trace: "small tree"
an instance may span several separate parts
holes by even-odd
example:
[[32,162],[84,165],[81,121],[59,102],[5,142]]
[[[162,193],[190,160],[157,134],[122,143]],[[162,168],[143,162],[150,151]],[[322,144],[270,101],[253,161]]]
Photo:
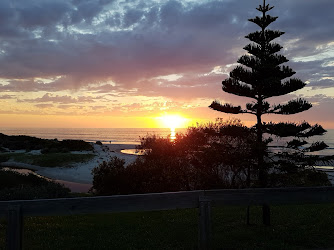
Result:
[[277,160],[274,167],[280,168],[279,171],[290,171],[293,165],[294,168],[299,167],[313,166],[320,157],[309,156],[308,158],[304,153],[323,149],[328,146],[323,142],[317,142],[308,147],[301,148],[308,143],[301,139],[316,135],[321,135],[326,132],[320,125],[316,125],[312,126],[306,122],[300,124],[292,123],[271,123],[267,124],[262,122],[262,115],[267,114],[275,114],[290,115],[302,112],[309,109],[313,106],[306,101],[300,98],[293,100],[283,104],[274,105],[270,104],[267,100],[272,97],[282,96],[303,88],[306,84],[298,78],[290,78],[296,73],[289,67],[281,64],[288,62],[286,57],[278,53],[283,47],[272,41],[285,33],[283,32],[266,28],[278,18],[266,14],[274,7],[266,5],[266,1],[263,0],[263,4],[256,8],[262,15],[248,20],[258,26],[261,30],[250,33],[245,37],[252,42],[243,48],[250,54],[241,56],[238,61],[241,65],[233,69],[230,73],[230,77],[222,82],[222,90],[228,93],[253,99],[253,102],[247,103],[245,109],[227,103],[223,104],[218,101],[214,101],[209,107],[217,111],[234,114],[242,114],[246,113],[256,115],[257,121],[255,128],[257,136],[257,163],[259,186],[264,187],[268,186],[268,176],[269,170],[272,166],[268,160],[266,162],[265,157],[269,155],[268,148],[268,143],[272,140],[269,138],[265,139],[263,134],[267,133],[281,137],[296,137],[290,141],[286,145],[289,150],[275,155]]

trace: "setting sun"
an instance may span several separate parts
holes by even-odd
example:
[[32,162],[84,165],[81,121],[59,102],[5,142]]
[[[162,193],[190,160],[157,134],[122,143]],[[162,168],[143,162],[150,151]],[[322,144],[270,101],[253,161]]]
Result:
[[172,114],[174,115],[164,115],[158,118],[160,121],[162,127],[171,128],[171,129],[187,127],[186,126],[188,122],[188,119],[183,117],[182,116],[177,114]]

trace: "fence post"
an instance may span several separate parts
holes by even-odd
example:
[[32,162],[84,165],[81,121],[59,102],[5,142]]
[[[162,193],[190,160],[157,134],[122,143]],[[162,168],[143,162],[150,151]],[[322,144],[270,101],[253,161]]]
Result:
[[265,226],[269,226],[271,225],[270,212],[270,206],[267,204],[263,204],[262,209],[263,219],[263,223]]
[[211,245],[211,200],[209,200],[203,197],[199,197],[199,249],[204,250],[210,249]]
[[21,250],[22,248],[22,242],[23,226],[23,222],[21,210],[21,206],[19,205],[8,206],[7,221],[7,228],[6,249],[9,250]]

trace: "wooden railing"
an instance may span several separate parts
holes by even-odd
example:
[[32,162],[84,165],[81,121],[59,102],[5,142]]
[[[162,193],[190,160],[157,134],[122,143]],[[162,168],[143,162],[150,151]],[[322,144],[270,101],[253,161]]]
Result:
[[97,197],[73,198],[11,201],[0,201],[0,217],[7,217],[8,222],[7,231],[6,248],[10,250],[22,249],[23,219],[24,216],[37,216],[70,215],[123,212],[147,211],[162,210],[168,210],[188,208],[199,208],[199,249],[210,249],[211,227],[211,205],[261,205],[265,204],[276,205],[290,204],[323,203],[334,202],[334,187],[316,187],[314,188],[286,188],[264,189],[218,190],[195,191],[168,193],[160,193],[129,195],[124,195]]

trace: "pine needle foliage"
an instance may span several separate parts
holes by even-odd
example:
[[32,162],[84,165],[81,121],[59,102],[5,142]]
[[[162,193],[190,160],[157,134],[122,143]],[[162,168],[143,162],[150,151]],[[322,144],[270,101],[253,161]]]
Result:
[[[324,134],[327,131],[317,124],[312,126],[306,122],[299,123],[299,124],[291,122],[285,123],[267,123],[262,122],[262,115],[267,114],[273,114],[290,115],[299,113],[307,110],[312,107],[311,103],[301,98],[291,100],[286,103],[272,104],[267,101],[272,97],[282,96],[303,88],[307,85],[302,80],[292,77],[296,72],[288,66],[283,64],[289,61],[285,56],[279,53],[283,47],[273,41],[285,33],[278,30],[272,30],[267,27],[271,24],[276,21],[278,17],[271,16],[267,13],[274,8],[268,4],[263,0],[263,4],[256,8],[261,14],[248,20],[258,26],[260,29],[245,36],[251,42],[243,48],[249,53],[240,57],[237,62],[241,65],[234,68],[230,73],[230,77],[222,82],[222,90],[227,93],[245,97],[252,99],[252,102],[247,103],[245,108],[228,103],[221,103],[216,100],[209,107],[214,110],[231,114],[242,114],[246,113],[255,115],[258,119],[255,128],[257,135],[257,165],[259,186],[264,187],[269,186],[269,172],[273,172],[273,166],[280,167],[278,171],[282,172],[283,166],[295,166],[296,158],[300,168],[304,169],[313,165],[319,160],[316,156],[308,157],[305,153],[324,149],[328,146],[323,142],[316,142],[305,148],[306,142],[300,138],[307,138],[311,136]],[[281,137],[292,137],[292,139],[286,143],[286,148],[291,151],[274,155],[277,156],[268,158],[273,155],[268,149],[269,140],[262,137],[265,133]],[[273,159],[277,159],[278,155],[279,160],[274,163]],[[290,168],[283,167],[287,172]]]

